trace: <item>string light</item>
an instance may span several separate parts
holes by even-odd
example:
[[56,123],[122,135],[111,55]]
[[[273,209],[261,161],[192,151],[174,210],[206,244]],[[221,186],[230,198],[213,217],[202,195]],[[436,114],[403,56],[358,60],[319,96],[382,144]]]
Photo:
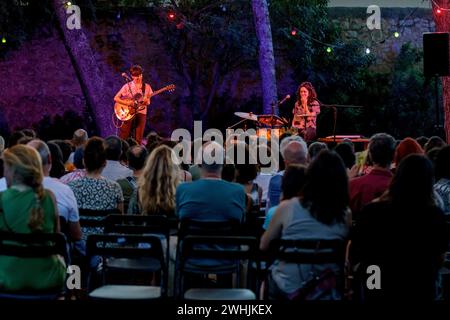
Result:
[[438,5],[435,0],[431,0],[431,2],[436,8],[435,12],[440,15],[441,13],[445,12],[449,12],[450,10],[450,8],[444,8],[440,6],[439,7],[439,3]]
[[2,44],[5,44],[6,42],[6,38],[4,37],[3,36],[1,40]]
[[366,54],[370,54],[371,52],[370,48],[366,48],[365,52]]
[[173,12],[168,12],[167,17],[168,20],[172,22],[176,20],[176,14]]
[[298,35],[297,34],[297,30],[296,29],[292,29],[291,31],[291,35],[294,36]]
[[332,52],[332,48],[331,47],[327,47],[326,51],[328,52],[326,53],[331,53]]
[[400,36],[399,32],[394,32],[394,34],[393,34],[395,38],[399,38]]

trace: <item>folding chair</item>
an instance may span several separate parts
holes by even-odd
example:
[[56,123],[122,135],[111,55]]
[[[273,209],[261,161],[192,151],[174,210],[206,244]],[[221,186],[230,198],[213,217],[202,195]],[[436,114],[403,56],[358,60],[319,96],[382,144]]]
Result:
[[[63,257],[66,263],[68,262],[66,239],[62,233],[35,233],[25,234],[6,232],[0,232],[0,256],[11,256],[25,259],[34,258],[49,258],[55,255],[59,255]],[[0,299],[33,300],[56,300],[64,295],[64,291],[60,289],[51,289],[40,292],[31,291],[15,292],[0,292]]]
[[104,220],[108,215],[115,214],[121,214],[120,210],[116,208],[107,210],[96,210],[79,208],[80,224],[82,228],[87,228],[91,229],[98,228],[102,230],[96,233],[102,233],[104,225]]
[[[87,254],[89,259],[95,256],[100,257],[105,261],[111,258],[119,258],[136,259],[145,258],[156,259],[161,267],[159,271],[162,273],[162,279],[167,278],[167,268],[160,238],[156,236],[128,235],[123,235],[119,234],[115,235],[110,234],[108,235],[89,235],[87,243]],[[149,300],[158,299],[166,296],[167,288],[167,282],[162,280],[159,286],[107,284],[108,263],[101,267],[102,281],[102,285],[89,293],[89,297],[93,299],[122,300]],[[91,281],[92,277],[90,277],[89,288],[91,287]]]
[[[247,268],[244,269],[248,271],[252,261],[257,261],[258,240],[254,237],[246,236],[185,236],[181,250],[180,267],[179,271],[182,278],[183,276],[187,262],[192,259],[200,259],[204,258],[211,259],[217,259],[226,261],[230,260],[237,264],[243,261],[247,260]],[[184,299],[189,300],[256,300],[256,295],[252,290],[245,288],[194,288],[187,290],[184,294]],[[198,267],[197,272],[211,273],[212,269]],[[240,268],[236,268],[236,273],[237,283],[240,284]],[[213,247],[214,245],[222,247],[219,250]]]
[[[208,220],[182,219],[179,226],[177,249],[175,267],[175,281],[174,290],[176,298],[181,298],[184,290],[184,281],[179,270],[180,264],[180,259],[182,256],[182,248],[185,237],[190,235],[205,236],[217,236],[221,235],[226,236],[234,235],[238,236],[242,234],[241,226],[239,221],[235,220],[224,221]],[[210,274],[223,275],[228,274],[230,275],[234,273],[238,267],[238,265],[233,263],[221,264],[216,261],[216,266],[212,266],[210,269]],[[204,270],[193,265],[191,266],[185,266],[183,270],[187,273],[196,274],[205,274]]]
[[[169,251],[170,229],[169,221],[166,216],[160,215],[116,215],[108,215],[104,221],[104,232],[107,234],[123,234],[146,235],[154,235],[160,237],[161,241],[165,241],[165,255],[166,265],[168,265],[169,257]],[[143,272],[154,272],[161,269],[161,265],[157,259],[149,258],[127,259],[124,258],[120,259],[108,259],[107,265],[110,270],[133,270]],[[167,284],[167,278],[163,279]]]
[[[326,264],[335,264],[339,266],[340,273],[336,275],[336,289],[344,294],[344,274],[346,241],[340,240],[323,240],[317,239],[299,240],[277,239],[271,242],[269,252],[266,254],[265,259],[269,265],[276,260],[288,263],[317,265]],[[308,285],[313,286],[316,281],[320,281],[320,276],[316,275],[304,289],[307,290]],[[265,298],[267,298],[267,292],[265,292]],[[306,291],[302,292],[306,295]]]

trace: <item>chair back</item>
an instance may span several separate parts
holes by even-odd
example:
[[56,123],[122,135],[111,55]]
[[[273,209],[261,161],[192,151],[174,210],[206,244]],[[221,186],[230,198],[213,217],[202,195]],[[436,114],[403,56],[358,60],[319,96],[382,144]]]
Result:
[[[66,264],[69,262],[65,236],[61,233],[34,233],[26,234],[7,232],[0,232],[0,256],[9,256],[21,258],[45,258],[57,255],[64,257]],[[0,292],[0,299],[25,300],[55,300],[64,294],[61,290],[44,290],[41,292]]]
[[186,219],[181,219],[179,227],[179,232],[178,234],[179,238],[183,238],[188,235],[240,235],[242,231],[240,221],[236,220],[208,220]]
[[38,258],[49,257],[55,255],[61,255],[67,262],[67,256],[66,237],[61,233],[32,233],[26,234],[7,232],[0,232],[0,255],[28,258]]
[[113,214],[119,214],[121,213],[119,209],[98,210],[86,209],[79,208],[80,223],[81,227],[89,228],[93,228],[104,227],[104,220],[108,215]]
[[326,264],[333,263],[341,265],[345,262],[345,250],[346,242],[341,240],[296,240],[278,239],[273,241],[272,240],[270,254],[271,258],[299,264]]
[[[193,267],[188,265],[192,260],[202,260],[202,259],[222,261],[223,263],[217,266],[212,267],[208,265],[202,266],[201,265],[195,266],[195,273],[211,274],[236,273],[236,283],[240,283],[241,262],[246,261],[247,266],[243,270],[249,271],[251,263],[257,263],[259,271],[258,248],[258,241],[256,237],[246,236],[188,235],[183,240],[183,244],[181,247],[178,265],[178,288],[180,291],[176,293],[181,297],[184,293],[184,273],[194,271]],[[249,287],[249,277],[247,277],[247,287]]]
[[[93,234],[95,235],[89,235],[87,241],[87,256],[89,261],[94,257],[98,256],[104,259],[111,258],[119,258],[132,259],[149,258],[157,260],[159,263],[163,281],[162,280],[161,289],[164,295],[167,291],[168,269],[161,244],[161,240],[158,236],[150,235],[109,234],[105,235]],[[103,279],[105,279],[106,268],[102,268]]]
[[161,234],[165,236],[168,240],[170,233],[170,229],[169,222],[166,216],[160,215],[131,215],[113,214],[107,216],[104,221],[105,233],[135,234],[151,234],[149,233]]

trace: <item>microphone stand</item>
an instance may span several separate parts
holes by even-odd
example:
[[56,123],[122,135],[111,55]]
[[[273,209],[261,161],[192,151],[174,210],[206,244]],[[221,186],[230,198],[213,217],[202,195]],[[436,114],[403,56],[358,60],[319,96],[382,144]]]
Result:
[[333,142],[336,146],[336,136],[337,118],[337,114],[338,108],[363,108],[363,106],[346,105],[330,104],[324,104],[317,100],[319,103],[320,107],[322,107],[329,108],[333,110]]

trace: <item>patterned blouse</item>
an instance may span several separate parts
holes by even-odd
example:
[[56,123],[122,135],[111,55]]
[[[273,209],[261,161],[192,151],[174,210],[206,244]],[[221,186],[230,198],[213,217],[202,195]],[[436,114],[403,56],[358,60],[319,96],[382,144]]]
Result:
[[306,113],[300,104],[297,101],[293,110],[293,117],[292,126],[301,129],[305,129],[305,123],[307,128],[312,128],[316,129],[316,122],[317,116],[320,112],[320,105],[318,101],[314,100],[311,104],[308,105],[308,116],[306,116]]
[[98,179],[92,178],[84,177],[72,181],[68,184],[73,191],[77,200],[78,208],[82,209],[99,210],[108,210],[117,208],[118,203],[123,202],[124,200],[121,188],[117,182],[103,178]]
[[444,207],[443,210],[446,215],[450,215],[450,180],[448,179],[442,178],[434,185],[434,189],[439,195],[442,198]]

